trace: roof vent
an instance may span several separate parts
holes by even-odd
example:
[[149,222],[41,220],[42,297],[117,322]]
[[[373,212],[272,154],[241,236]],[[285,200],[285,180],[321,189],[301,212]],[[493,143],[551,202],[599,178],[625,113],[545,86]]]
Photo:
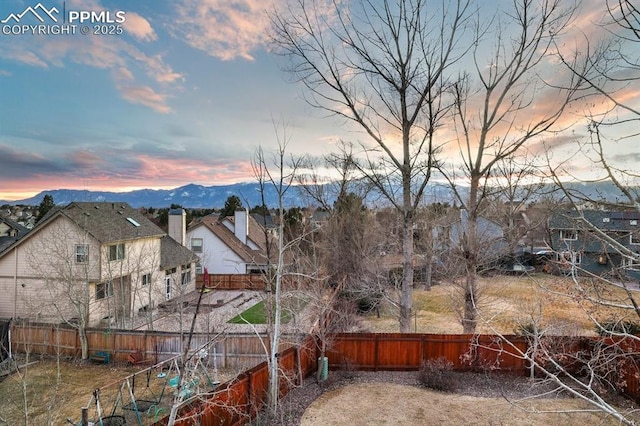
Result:
[[604,223],[608,223],[610,222],[610,218],[608,217],[603,217],[602,222]]

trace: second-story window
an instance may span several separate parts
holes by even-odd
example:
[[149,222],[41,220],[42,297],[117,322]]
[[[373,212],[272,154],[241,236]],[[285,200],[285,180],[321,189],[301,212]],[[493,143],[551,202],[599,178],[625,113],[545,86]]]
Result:
[[123,260],[125,256],[125,247],[124,243],[120,243],[118,244],[110,245],[109,248],[109,260],[112,261],[119,260]]
[[84,244],[79,244],[77,245],[76,246],[76,263],[87,263],[89,260],[89,246]]
[[640,234],[636,233],[631,233],[630,236],[630,244],[636,245],[640,245]]
[[560,230],[560,239],[563,240],[577,240],[578,238],[578,231],[576,230]]
[[196,253],[202,253],[203,249],[203,239],[201,238],[192,238],[191,241],[191,250]]
[[151,275],[152,274],[148,273],[143,275],[142,276],[141,282],[142,286],[146,286],[150,284],[151,282]]

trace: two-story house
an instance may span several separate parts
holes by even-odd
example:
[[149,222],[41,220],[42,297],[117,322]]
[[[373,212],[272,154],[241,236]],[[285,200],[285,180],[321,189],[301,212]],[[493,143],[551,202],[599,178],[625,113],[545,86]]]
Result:
[[559,272],[584,271],[597,275],[610,275],[615,278],[628,279],[640,279],[640,213],[636,211],[618,212],[591,210],[584,210],[553,214],[549,222],[549,229],[551,237],[551,247],[555,253],[555,260],[552,264],[552,269]]
[[195,287],[195,263],[197,259],[192,252],[175,241],[138,211],[123,203],[74,202],[66,206],[54,208],[29,232],[0,252],[0,317],[19,318],[50,322],[73,322],[82,321],[85,326],[112,324],[122,327],[132,324],[139,312],[147,312],[163,301],[173,297],[179,292],[193,291]]
[[272,241],[269,233],[245,210],[237,210],[233,216],[221,218],[216,215],[209,215],[190,225],[187,230],[185,240],[188,247],[197,254],[200,260],[198,268],[199,274],[206,268],[209,274],[247,274],[263,272],[267,264],[267,240]]

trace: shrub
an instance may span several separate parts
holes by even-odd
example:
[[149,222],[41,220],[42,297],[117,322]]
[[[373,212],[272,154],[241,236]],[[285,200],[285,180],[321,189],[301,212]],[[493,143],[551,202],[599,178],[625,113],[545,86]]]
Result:
[[422,362],[418,375],[418,381],[421,386],[430,389],[445,392],[454,392],[457,388],[457,381],[453,371],[453,364],[449,361],[442,357],[439,358],[426,360]]
[[629,321],[620,321],[611,320],[607,321],[604,321],[597,326],[596,325],[596,330],[599,336],[610,336],[613,334],[621,334],[640,335],[640,325],[636,323]]

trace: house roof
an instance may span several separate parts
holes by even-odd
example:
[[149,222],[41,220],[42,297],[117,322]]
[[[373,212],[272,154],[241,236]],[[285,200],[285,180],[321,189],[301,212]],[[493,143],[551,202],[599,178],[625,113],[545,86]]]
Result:
[[11,247],[36,234],[41,229],[56,218],[63,216],[84,230],[101,244],[152,237],[161,237],[166,235],[164,231],[154,224],[137,210],[125,203],[95,202],[72,202],[66,206],[53,208],[37,223],[35,227],[20,239],[0,251],[0,256]]
[[[248,228],[248,233],[247,238],[259,247],[266,254],[267,248],[265,238],[265,229],[259,224],[257,220],[249,215],[248,220],[249,221]],[[229,216],[224,218],[222,222],[227,221],[231,223],[235,229],[235,216]]]
[[270,214],[266,215],[263,215],[258,213],[254,213],[249,215],[259,224],[267,229],[276,228],[277,226],[274,221],[272,216]]
[[145,217],[142,213],[125,203],[93,202],[73,202],[62,209],[61,213],[69,218],[77,225],[86,231],[101,243],[106,243],[150,237],[157,237],[164,236],[165,232]]
[[165,235],[161,241],[161,257],[160,268],[164,270],[198,261],[197,255],[167,235]]
[[[502,239],[504,236],[502,229],[499,224],[483,217],[476,217],[476,233],[480,241],[487,242]],[[460,219],[451,224],[450,237],[453,243],[460,244],[464,234],[468,232],[469,224],[468,214],[466,210],[460,210]]]
[[235,226],[232,215],[221,220],[217,215],[211,215],[203,218],[190,229],[193,229],[200,226],[204,226],[225,244],[231,250],[242,259],[246,263],[267,264],[266,249],[266,245],[264,239],[264,231],[257,221],[249,216],[249,231],[248,238],[257,245],[261,249],[255,250],[238,239],[235,235],[223,222],[227,221]]
[[549,222],[549,229],[577,229],[583,227],[588,227],[586,222],[604,231],[622,231],[631,232],[640,231],[640,212],[634,211],[611,211],[589,210],[577,211],[573,210],[560,213],[554,213]]
[[5,223],[7,226],[15,231],[15,235],[5,236],[0,236],[0,253],[7,247],[17,240],[21,238],[28,233],[29,229],[22,225],[8,218],[0,217],[0,223]]

